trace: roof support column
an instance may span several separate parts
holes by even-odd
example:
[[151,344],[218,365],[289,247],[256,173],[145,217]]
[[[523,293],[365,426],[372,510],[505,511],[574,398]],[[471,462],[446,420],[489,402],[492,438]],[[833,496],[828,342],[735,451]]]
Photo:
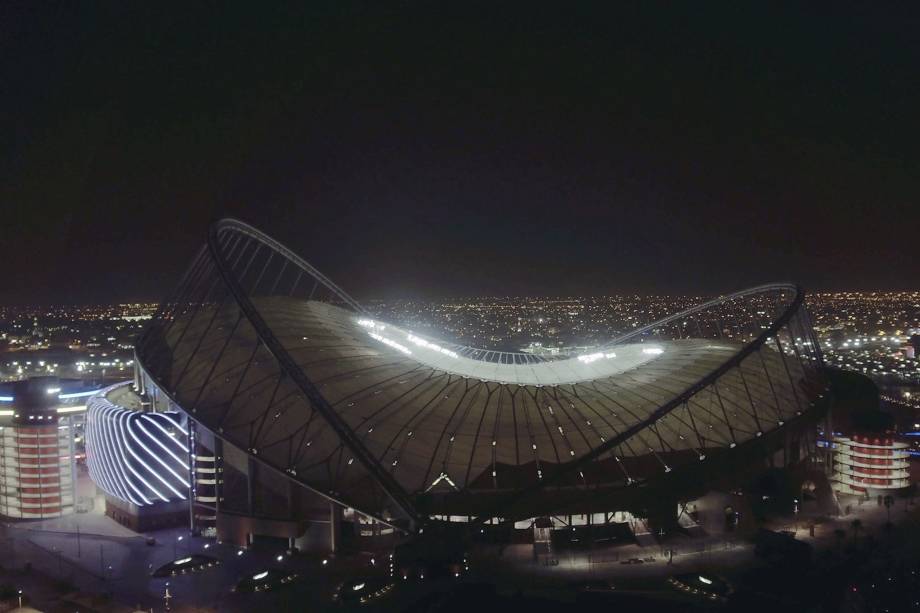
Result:
[[329,502],[330,514],[330,553],[335,553],[341,548],[341,523],[343,510],[341,506],[333,502]]

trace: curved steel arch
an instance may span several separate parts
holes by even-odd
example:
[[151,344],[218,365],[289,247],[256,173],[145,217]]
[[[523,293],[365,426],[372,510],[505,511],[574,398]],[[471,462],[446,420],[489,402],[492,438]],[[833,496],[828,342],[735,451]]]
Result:
[[362,306],[323,274],[295,253],[276,240],[250,225],[237,219],[225,218],[211,225],[208,236],[208,249],[212,255],[220,264],[221,269],[229,274],[230,268],[223,255],[218,236],[221,232],[232,231],[238,232],[256,240],[292,262],[305,272],[334,292],[339,298],[357,312],[364,315],[365,311]]
[[[161,304],[137,341],[135,351],[138,368],[174,406],[182,408],[199,427],[222,439],[227,440],[221,429],[203,422],[195,414],[195,407],[183,402],[162,374],[149,366],[144,360],[159,361],[162,348],[156,346],[156,341],[162,341],[165,333],[161,328],[169,328],[185,314],[181,312],[183,305],[195,312],[207,301],[207,292],[195,300],[184,302],[188,294],[196,295],[197,287],[208,274],[208,265],[214,266],[233,298],[257,332],[260,341],[270,352],[279,365],[302,390],[304,396],[313,407],[314,398],[325,415],[334,414],[309,380],[305,378],[275,338],[234,275],[220,244],[219,235],[221,231],[232,231],[253,239],[294,263],[299,269],[335,294],[339,301],[347,305],[357,313],[365,314],[363,307],[308,263],[272,238],[244,222],[230,218],[219,220],[209,228],[208,240],[198,251],[195,258],[168,299]],[[294,472],[275,465],[258,456],[250,455],[252,460],[296,482],[315,494],[337,504],[356,508],[363,514],[395,529],[405,531],[405,526],[395,523],[376,509],[364,508],[341,496],[339,492],[324,489],[302,479]],[[393,482],[381,487],[407,518],[414,521],[418,518],[405,498],[400,498]],[[372,473],[380,473],[375,463],[370,463]],[[361,447],[348,445],[353,452]],[[377,482],[388,482],[386,475]],[[236,446],[240,446],[237,441],[227,441]],[[340,420],[335,424],[340,427]]]
[[211,226],[208,239],[208,248],[221,276],[242,310],[255,329],[259,337],[289,377],[293,380],[315,409],[319,411],[330,426],[393,500],[403,513],[414,521],[418,521],[418,516],[407,494],[394,478],[380,467],[357,436],[344,422],[279,342],[240,284],[221,248],[219,235],[223,231],[238,231],[247,234],[283,255],[328,287],[359,313],[365,313],[362,307],[314,268],[272,239],[250,226],[237,220],[225,219]]
[[643,420],[574,461],[561,465],[553,474],[527,489],[520,491],[491,515],[480,517],[479,521],[485,521],[494,515],[499,515],[505,509],[550,486],[616,447],[636,434],[649,428],[699,392],[715,382],[733,368],[738,367],[744,359],[760,349],[788,323],[804,303],[804,292],[800,286],[789,283],[771,283],[743,290],[705,302],[616,338],[603,347],[612,347],[670,322],[679,320],[730,300],[773,290],[795,291],[794,298],[777,320],[756,338],[703,378],[688,387],[679,395],[660,407]]
[[605,347],[612,347],[667,324],[681,319],[685,319],[689,316],[723,304],[728,301],[773,291],[787,291],[794,292],[793,300],[781,316],[770,328],[775,328],[774,332],[780,328],[794,315],[795,311],[804,301],[804,290],[799,286],[792,283],[776,282],[757,286],[715,298],[639,328],[617,337],[602,346]]
[[[640,336],[662,326],[732,300],[773,291],[791,291],[798,297],[804,294],[802,288],[792,283],[775,282],[757,286],[714,298],[616,337],[596,348],[595,351],[601,351]],[[439,341],[447,347],[466,357],[483,361],[503,363],[518,360],[522,363],[531,363],[547,361],[559,361],[573,358],[578,352],[573,350],[560,352],[551,356],[538,356],[528,353],[490,350],[463,344]],[[427,339],[426,335],[418,333],[413,334]]]

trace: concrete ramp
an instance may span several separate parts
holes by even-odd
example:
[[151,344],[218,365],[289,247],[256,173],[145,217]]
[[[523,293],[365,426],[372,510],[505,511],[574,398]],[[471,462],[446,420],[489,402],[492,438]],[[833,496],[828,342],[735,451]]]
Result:
[[638,544],[643,547],[650,547],[659,545],[657,539],[651,531],[646,520],[640,519],[635,519],[629,523]]
[[684,533],[692,537],[705,536],[707,533],[703,527],[687,513],[681,513],[678,518],[678,526]]

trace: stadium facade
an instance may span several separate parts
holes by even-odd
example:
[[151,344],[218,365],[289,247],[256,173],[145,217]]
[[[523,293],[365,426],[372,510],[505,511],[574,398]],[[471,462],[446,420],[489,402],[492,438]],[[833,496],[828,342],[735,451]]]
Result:
[[[815,425],[828,410],[828,382],[801,289],[791,284],[766,285],[715,299],[626,333],[597,348],[555,353],[499,352],[458,345],[375,319],[333,282],[281,244],[241,221],[223,220],[211,227],[208,238],[173,294],[164,301],[136,346],[134,392],[143,415],[132,420],[152,438],[145,443],[157,456],[154,439],[171,452],[134,469],[156,487],[150,489],[130,474],[99,468],[93,478],[112,496],[139,507],[140,495],[155,503],[155,489],[166,498],[186,501],[193,531],[243,543],[259,537],[283,538],[301,547],[336,547],[343,516],[359,527],[358,536],[417,532],[436,519],[512,526],[540,517],[578,514],[603,521],[624,517],[661,524],[676,521],[677,502],[736,479],[750,467],[787,466],[813,458]],[[88,437],[88,454],[104,458],[106,445],[138,444],[131,436],[131,417],[108,395],[100,395],[98,418],[120,435]],[[176,499],[154,482],[156,473],[176,487]],[[188,474],[187,487],[172,478]]]

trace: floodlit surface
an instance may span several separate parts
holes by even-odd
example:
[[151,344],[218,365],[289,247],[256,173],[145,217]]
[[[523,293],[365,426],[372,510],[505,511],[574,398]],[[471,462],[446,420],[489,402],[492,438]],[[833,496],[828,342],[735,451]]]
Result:
[[[608,377],[636,368],[653,360],[664,352],[663,347],[638,344],[617,345],[616,352],[602,352],[570,357],[565,359],[527,364],[507,364],[484,361],[462,356],[438,343],[391,325],[366,319],[354,319],[357,326],[368,329],[367,337],[408,355],[421,364],[452,374],[493,382],[529,385],[558,385]],[[714,350],[733,350],[725,345],[720,347],[712,346]],[[306,308],[321,308],[316,304],[310,304]]]

